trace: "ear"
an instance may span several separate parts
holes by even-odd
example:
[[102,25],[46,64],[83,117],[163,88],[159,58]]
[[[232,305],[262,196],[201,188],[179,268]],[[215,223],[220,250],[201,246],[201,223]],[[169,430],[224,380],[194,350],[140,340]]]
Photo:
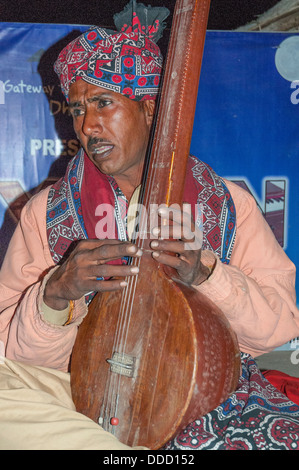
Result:
[[156,104],[155,100],[145,100],[140,103],[142,103],[146,119],[148,126],[151,126],[155,113],[156,108]]

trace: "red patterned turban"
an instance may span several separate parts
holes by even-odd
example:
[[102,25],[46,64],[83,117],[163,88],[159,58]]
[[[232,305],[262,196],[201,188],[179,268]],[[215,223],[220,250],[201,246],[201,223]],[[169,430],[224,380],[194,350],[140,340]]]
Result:
[[166,8],[146,7],[142,4],[136,4],[136,0],[131,0],[122,12],[114,16],[115,25],[118,31],[114,31],[97,27],[93,27],[74,40],[63,49],[55,63],[54,68],[60,79],[62,91],[68,101],[69,86],[80,78],[91,84],[125,95],[131,99],[139,101],[149,99],[155,99],[158,93],[163,59],[159,48],[156,43],[161,36],[165,26],[163,22],[167,17],[169,12]]

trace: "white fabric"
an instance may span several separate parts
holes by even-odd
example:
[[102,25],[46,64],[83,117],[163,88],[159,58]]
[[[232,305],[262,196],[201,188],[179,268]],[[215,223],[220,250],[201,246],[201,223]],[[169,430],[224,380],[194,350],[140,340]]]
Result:
[[[2,356],[0,360],[0,450],[132,450],[132,448],[121,443],[111,434],[105,431],[97,424],[83,415],[76,412],[71,396],[70,387],[70,378],[68,373],[40,367],[34,367],[6,359]],[[145,449],[137,446],[134,450]]]

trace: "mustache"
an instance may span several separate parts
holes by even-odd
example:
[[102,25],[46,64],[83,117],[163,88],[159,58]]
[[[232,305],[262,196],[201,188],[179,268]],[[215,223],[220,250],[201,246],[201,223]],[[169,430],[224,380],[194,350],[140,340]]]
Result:
[[94,148],[100,144],[101,145],[111,145],[113,144],[109,141],[102,138],[96,137],[90,137],[88,140],[87,145],[87,149],[88,151],[92,151]]

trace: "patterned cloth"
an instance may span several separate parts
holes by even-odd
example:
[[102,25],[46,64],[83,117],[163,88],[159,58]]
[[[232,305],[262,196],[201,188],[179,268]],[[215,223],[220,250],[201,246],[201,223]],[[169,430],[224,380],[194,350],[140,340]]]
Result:
[[184,450],[188,449],[195,450],[299,450],[299,407],[269,383],[259,370],[257,364],[249,354],[241,354],[242,372],[237,389],[228,399],[214,410],[192,423],[164,447],[165,450]]
[[113,31],[95,26],[74,40],[63,49],[55,63],[54,68],[60,79],[62,90],[68,101],[69,86],[76,81],[82,79],[91,84],[125,95],[131,99],[139,101],[149,99],[155,99],[158,93],[163,59],[159,48],[155,42],[161,36],[164,26],[163,22],[170,12],[165,8],[158,8],[146,7],[131,0],[124,11],[115,16],[115,22],[120,31]]
[[[197,203],[201,210],[203,219],[202,222],[203,234],[204,234],[202,246],[203,249],[213,251],[220,259],[223,263],[228,264],[232,253],[236,232],[236,216],[234,203],[230,193],[222,178],[219,177],[210,166],[191,155],[188,162],[186,177],[185,180],[184,201],[191,203],[193,209],[194,207],[194,198],[197,194]],[[194,220],[196,221],[196,215],[193,211]]]

